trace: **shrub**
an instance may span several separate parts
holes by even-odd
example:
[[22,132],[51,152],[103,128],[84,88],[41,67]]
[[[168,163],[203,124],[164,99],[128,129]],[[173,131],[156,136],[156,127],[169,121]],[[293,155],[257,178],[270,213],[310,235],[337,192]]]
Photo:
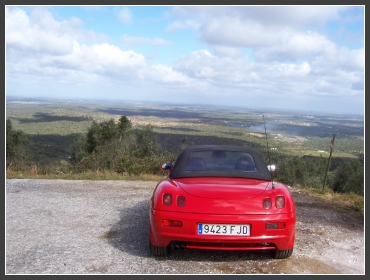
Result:
[[167,154],[158,142],[158,136],[153,132],[153,128],[150,124],[145,126],[134,134],[131,128],[131,122],[123,115],[119,120],[117,124],[114,123],[113,119],[99,123],[93,122],[85,135],[73,135],[74,143],[72,149],[71,162],[75,172],[85,172],[93,170],[98,171],[107,170],[121,174],[126,173],[135,175],[144,174],[156,174],[163,175],[158,165],[165,160],[163,155]]
[[20,130],[14,130],[10,119],[7,119],[6,122],[6,169],[10,169],[15,166],[20,165],[21,165],[24,158],[25,158],[24,147],[25,144],[29,143],[29,140],[27,136]]
[[350,193],[350,192],[364,196],[364,167],[363,163],[359,160],[352,160],[354,161],[345,162],[336,170],[331,187],[335,192],[346,193]]
[[324,177],[326,168],[326,161],[325,159],[309,157],[301,157],[296,156],[296,157],[286,157],[278,167],[279,171],[276,173],[275,178],[280,181],[286,184],[291,185],[298,185],[312,187],[321,187],[323,182]]

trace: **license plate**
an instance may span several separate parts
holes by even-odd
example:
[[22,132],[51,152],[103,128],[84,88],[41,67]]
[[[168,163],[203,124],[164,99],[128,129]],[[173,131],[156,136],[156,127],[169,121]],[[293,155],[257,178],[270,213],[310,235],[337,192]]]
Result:
[[242,224],[244,225],[236,224],[205,224],[199,223],[198,226],[198,234],[205,235],[218,235],[239,236],[250,236],[250,225],[248,224]]

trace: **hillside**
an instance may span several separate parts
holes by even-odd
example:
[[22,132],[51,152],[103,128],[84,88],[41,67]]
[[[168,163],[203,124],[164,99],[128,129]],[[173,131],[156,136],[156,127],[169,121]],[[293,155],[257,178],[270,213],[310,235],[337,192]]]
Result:
[[[117,120],[120,116],[125,115],[131,120],[134,128],[139,129],[147,124],[151,124],[159,137],[159,143],[164,147],[171,150],[178,150],[185,145],[196,144],[226,144],[247,145],[257,149],[266,154],[268,144],[271,153],[275,158],[280,159],[287,155],[322,157],[328,157],[330,140],[336,133],[335,150],[333,157],[333,166],[347,158],[355,158],[364,151],[364,121],[363,116],[351,115],[338,115],[309,112],[281,111],[258,108],[249,108],[192,106],[168,104],[149,104],[118,101],[116,102],[97,100],[60,100],[7,98],[6,109],[6,117],[11,120],[15,129],[24,131],[30,138],[32,144],[27,147],[31,160],[43,164],[58,163],[69,158],[74,135],[86,132],[93,121],[98,122],[113,119]],[[265,129],[267,134],[267,144]]]

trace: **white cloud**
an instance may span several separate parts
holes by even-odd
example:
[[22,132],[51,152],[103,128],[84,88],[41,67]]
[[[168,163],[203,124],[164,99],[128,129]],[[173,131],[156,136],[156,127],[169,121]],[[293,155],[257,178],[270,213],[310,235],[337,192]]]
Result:
[[97,56],[97,60],[103,65],[117,66],[122,68],[131,67],[143,66],[145,63],[145,59],[143,55],[138,54],[131,50],[129,51],[121,51],[118,47],[107,44],[103,44],[101,45],[94,45],[90,48]]
[[364,48],[358,49],[350,50],[346,48],[341,48],[338,52],[340,63],[343,68],[347,68],[353,70],[363,71],[365,66],[365,53]]
[[119,10],[118,15],[118,17],[120,21],[121,22],[125,24],[131,24],[132,22],[132,17],[133,17],[131,12],[128,8],[124,8],[124,9]]
[[224,46],[214,45],[212,48],[215,53],[216,54],[222,56],[228,56],[239,57],[243,55],[243,53],[241,49],[239,48]]
[[48,12],[44,11],[39,11],[35,13],[38,14],[42,13],[45,17],[44,20],[32,21],[27,16],[24,11],[17,9],[11,9],[6,6],[6,24],[5,28],[6,34],[6,41],[7,47],[13,48],[22,51],[26,50],[33,52],[46,52],[53,55],[63,55],[68,53],[72,50],[73,46],[72,42],[67,34],[56,31],[59,25],[53,20]]
[[49,11],[41,8],[34,9],[30,17],[23,10],[12,7],[6,7],[6,23],[5,27],[6,35],[6,43],[7,51],[19,51],[18,55],[24,56],[31,55],[62,55],[66,55],[73,51],[74,41],[79,40],[90,42],[94,42],[106,40],[108,36],[95,33],[96,32],[80,30],[82,23],[80,19],[76,18],[59,22],[55,21]]
[[105,43],[91,45],[81,44],[76,40],[82,38],[81,33],[73,30],[80,25],[80,21],[74,18],[70,21],[56,22],[48,11],[41,9],[36,9],[29,18],[22,9],[10,8],[6,7],[6,25],[7,73],[13,73],[17,71],[31,75],[38,75],[43,72],[46,75],[57,75],[61,76],[66,75],[65,71],[84,71],[91,73],[118,76],[130,76],[134,77],[140,68],[145,67],[146,63],[144,56],[133,51],[134,50],[122,51],[116,46]]
[[161,38],[153,38],[137,37],[127,36],[129,35],[125,34],[121,37],[120,41],[122,44],[131,45],[135,45],[142,44],[154,46],[162,46],[171,45],[172,43]]
[[277,69],[273,70],[279,76],[286,76],[292,78],[296,76],[305,76],[310,73],[311,69],[310,65],[306,62],[305,62],[300,65],[292,64],[279,64]]
[[168,25],[165,31],[168,32],[172,32],[179,29],[188,29],[186,28],[196,29],[200,26],[199,25],[196,21],[192,20],[186,20],[184,21],[178,20],[173,22]]
[[[113,96],[122,92],[130,92],[135,97],[167,100],[169,96],[185,101],[231,103],[238,105],[266,104],[306,108],[305,104],[314,104],[314,100],[328,100],[332,97],[359,103],[364,95],[364,47],[350,48],[335,41],[335,37],[322,32],[320,28],[328,21],[335,21],[347,7],[290,6],[282,8],[278,7],[229,6],[219,7],[176,6],[167,15],[166,21],[161,17],[151,21],[152,26],[146,30],[139,24],[133,27],[141,30],[136,36],[128,35],[132,26],[120,26],[121,38],[109,38],[107,34],[98,33],[91,29],[84,28],[85,22],[76,17],[57,21],[48,10],[36,6],[30,15],[20,8],[6,6],[6,64],[7,92],[26,91],[49,91],[62,92],[63,85],[69,85],[64,91],[73,95],[87,89],[95,94],[105,91]],[[163,56],[170,57],[174,64],[157,62],[151,65],[142,52],[153,54],[153,47],[166,46],[166,48],[155,48],[156,60]],[[128,8],[113,11],[126,24],[132,23],[133,16]],[[197,35],[189,40],[187,36],[193,32],[176,32],[185,28],[192,28]],[[153,27],[157,22],[162,22],[160,31]],[[123,50],[116,44],[123,44],[131,49]],[[110,12],[108,8],[102,12]],[[345,108],[345,104],[337,107]]]
[[236,19],[242,21],[256,22],[267,27],[276,26],[280,27],[287,26],[299,29],[305,26],[321,26],[329,21],[338,20],[343,12],[351,8],[348,6],[338,6],[306,5],[286,6],[282,5],[276,6],[253,6],[243,5],[241,6],[196,6],[174,7],[170,13],[176,16],[187,17],[202,18],[206,24],[215,20],[220,20],[220,18],[224,18],[224,22],[231,19]]
[[279,31],[274,29],[267,30],[259,23],[252,21],[245,21],[235,18],[229,18],[225,17],[223,18],[218,18],[201,26],[200,33],[201,39],[210,44],[229,46],[248,47],[256,47],[270,45],[280,38]]
[[246,57],[243,58],[239,57],[235,58],[231,57],[220,57],[212,55],[208,50],[201,50],[182,57],[174,66],[175,70],[185,73],[190,77],[198,79],[206,79],[212,84],[216,84],[222,87],[228,87],[234,82],[246,83],[258,76],[251,70],[251,65]]
[[256,6],[236,7],[230,9],[235,9],[233,12],[241,18],[246,18],[258,21],[259,22],[264,25],[283,26],[295,26],[297,29],[303,26],[322,25],[330,20],[334,20],[339,18],[339,13],[344,10],[349,9],[344,6],[320,6],[308,5],[286,6],[280,5],[282,6]]
[[58,57],[48,59],[48,66],[53,67],[60,68],[108,76],[112,76],[112,78],[117,79],[130,77],[133,79],[137,79],[138,72],[141,68],[146,67],[146,62],[144,56],[136,53],[132,50],[124,51],[115,46],[107,44],[98,44],[90,46],[84,45],[80,45],[75,41],[74,47],[74,51],[69,55],[62,58]]
[[255,51],[255,56],[257,60],[264,61],[293,61],[309,59],[314,56],[321,55],[326,55],[332,53],[335,49],[335,45],[325,37],[316,33],[307,32],[309,33],[300,33],[280,34],[279,38],[272,44],[268,46],[262,47]]
[[267,28],[259,23],[255,22],[244,21],[237,19],[228,20],[222,19],[217,19],[206,25],[203,25],[200,30],[202,38],[216,49],[220,50],[220,47],[231,48],[229,47],[240,48],[251,48],[255,49],[255,56],[257,60],[264,61],[271,61],[278,60],[283,61],[308,59],[314,55],[331,53],[335,48],[335,45],[324,36],[314,32],[308,32],[302,33],[294,31],[290,27],[282,28],[275,27],[271,28]]
[[363,80],[359,80],[361,81],[354,82],[351,87],[352,90],[359,91],[363,91],[364,89],[364,82]]
[[154,80],[160,81],[168,83],[185,83],[189,82],[189,78],[180,72],[173,70],[172,68],[161,65],[153,65],[151,74],[147,76],[150,76]]

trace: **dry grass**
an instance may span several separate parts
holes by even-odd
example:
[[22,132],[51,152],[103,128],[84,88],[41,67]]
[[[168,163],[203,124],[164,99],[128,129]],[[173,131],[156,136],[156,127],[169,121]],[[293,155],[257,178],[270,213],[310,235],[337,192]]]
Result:
[[165,178],[166,174],[164,172],[163,176],[150,174],[142,174],[134,175],[122,174],[112,172],[104,171],[102,172],[92,171],[81,173],[65,173],[67,174],[60,173],[56,173],[40,174],[31,170],[30,172],[6,170],[6,179],[53,179],[76,180],[121,180],[144,181],[158,181]]
[[322,199],[331,203],[336,204],[338,207],[342,208],[356,211],[360,213],[364,214],[364,197],[353,193],[336,193],[329,189],[321,190],[323,189],[314,188],[300,187],[296,187],[303,193],[310,196]]

